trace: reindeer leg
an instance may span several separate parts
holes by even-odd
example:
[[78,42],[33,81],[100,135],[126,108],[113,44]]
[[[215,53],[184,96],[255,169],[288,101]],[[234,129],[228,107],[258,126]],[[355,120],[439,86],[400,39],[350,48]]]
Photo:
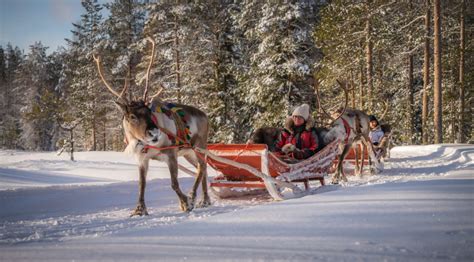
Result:
[[373,175],[377,173],[375,169],[373,168],[372,167],[374,161],[376,164],[375,168],[377,168],[379,161],[376,157],[375,152],[373,149],[373,147],[369,139],[364,139],[363,141],[367,148],[368,152],[368,157],[370,174]]
[[193,186],[189,194],[188,195],[190,199],[190,202],[194,204],[197,192],[197,190],[202,179],[202,173],[201,168],[199,164],[198,159],[195,154],[193,155],[186,155],[184,156],[186,160],[194,166],[197,170],[197,172],[195,180],[193,184]]
[[359,176],[360,176],[361,171],[359,163],[360,146],[361,145],[356,145],[355,150],[355,174]]
[[193,186],[193,188],[190,194],[190,196],[194,203],[194,199],[200,182],[202,183],[202,194],[203,192],[202,200],[196,205],[199,207],[206,207],[211,205],[211,203],[207,188],[207,165],[205,161],[201,159],[194,152],[194,155],[188,155],[184,156],[186,160],[196,167],[198,171],[197,173],[197,177]]
[[206,207],[211,205],[212,204],[208,193],[207,176],[207,163],[203,160],[199,159],[199,171],[202,172],[202,177],[201,181],[202,185],[202,192],[203,194],[201,202],[199,204],[200,207]]
[[173,152],[167,153],[168,158],[167,162],[170,173],[171,181],[171,186],[172,188],[176,193],[179,199],[180,205],[180,209],[187,212],[191,211],[193,208],[193,203],[189,201],[188,197],[182,192],[179,185],[178,176],[178,169],[177,156],[175,151],[171,151]]
[[[341,177],[344,182],[347,182],[347,179],[344,173],[343,166],[343,162],[350,149],[351,145],[347,144],[349,145],[345,145],[343,151],[339,157],[338,162],[337,170],[334,176],[333,175],[332,183],[334,184],[338,184]],[[342,173],[342,177],[341,175]]]
[[363,143],[361,146],[361,162],[360,175],[362,178],[364,165],[365,161],[366,147]]
[[202,179],[202,175],[201,167],[196,159],[189,156],[186,157],[186,159],[194,165],[197,169],[197,175],[194,182],[191,190],[189,194],[190,201],[194,206],[197,190]]
[[149,161],[150,160],[146,159],[141,161],[139,165],[139,196],[137,205],[135,209],[130,216],[132,217],[133,216],[137,215],[139,216],[148,215],[147,209],[145,204],[144,195],[145,197],[146,177],[149,165]]

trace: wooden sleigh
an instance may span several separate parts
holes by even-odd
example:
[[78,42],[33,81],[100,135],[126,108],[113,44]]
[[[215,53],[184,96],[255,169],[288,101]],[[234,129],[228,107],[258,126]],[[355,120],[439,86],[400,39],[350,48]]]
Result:
[[319,185],[325,185],[324,177],[327,175],[332,165],[333,160],[338,153],[338,148],[339,140],[335,140],[311,157],[305,160],[292,164],[287,163],[281,160],[278,155],[269,151],[266,144],[213,144],[208,146],[208,150],[197,150],[200,155],[205,158],[208,164],[221,174],[210,180],[210,186],[217,196],[222,197],[226,196],[228,189],[237,190],[244,193],[254,190],[267,191],[276,200],[280,200],[302,196],[311,192],[310,185],[310,181],[319,181]]

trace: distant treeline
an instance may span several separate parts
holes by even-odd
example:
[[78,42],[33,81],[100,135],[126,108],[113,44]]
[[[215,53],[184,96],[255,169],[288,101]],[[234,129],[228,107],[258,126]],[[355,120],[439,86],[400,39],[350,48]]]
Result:
[[[157,42],[157,50],[150,77],[151,94],[164,85],[163,99],[194,105],[206,112],[211,120],[210,142],[244,142],[255,128],[263,126],[281,126],[293,107],[302,103],[310,104],[319,126],[325,123],[319,107],[334,111],[343,104],[344,93],[337,85],[336,79],[348,82],[351,106],[379,116],[388,107],[384,122],[391,123],[396,144],[415,144],[439,142],[466,142],[474,139],[472,130],[474,102],[473,7],[473,1],[376,1],[316,1],[312,0],[286,1],[223,0],[213,1],[162,1],[117,0],[101,6],[96,0],[82,0],[83,12],[67,41],[67,45],[48,55],[45,47],[38,41],[25,53],[11,44],[0,47],[0,148],[38,150],[58,150],[72,134],[79,150],[123,150],[122,118],[112,102],[114,98],[105,89],[98,75],[92,55],[100,55],[107,80],[118,90],[128,84],[127,98],[142,97],[145,75],[151,51],[146,38],[151,37]],[[320,83],[322,102],[318,105],[314,90],[315,80]],[[102,17],[103,8],[108,9],[110,16]]]

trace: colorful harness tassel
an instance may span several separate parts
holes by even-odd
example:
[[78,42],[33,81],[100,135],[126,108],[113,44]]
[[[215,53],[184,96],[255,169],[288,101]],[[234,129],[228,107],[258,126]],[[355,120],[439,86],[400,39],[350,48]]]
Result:
[[177,132],[176,137],[180,138],[176,140],[176,138],[170,134],[168,134],[168,138],[172,141],[173,144],[178,145],[189,144],[191,137],[190,135],[191,133],[188,122],[189,118],[185,111],[183,109],[172,103],[166,103],[164,104],[153,104],[150,110],[160,113],[164,114],[173,120],[177,128]]

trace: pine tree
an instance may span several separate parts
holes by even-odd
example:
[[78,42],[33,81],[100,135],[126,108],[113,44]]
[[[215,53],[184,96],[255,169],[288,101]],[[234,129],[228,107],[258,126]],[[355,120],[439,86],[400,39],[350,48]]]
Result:
[[19,101],[21,97],[16,95],[13,89],[14,87],[15,73],[23,59],[23,55],[18,47],[13,48],[12,44],[7,44],[5,55],[5,80],[3,98],[5,114],[2,123],[1,146],[12,149],[17,148],[19,143],[20,129],[19,120],[21,116],[20,111],[20,106]]
[[288,114],[294,106],[304,103],[314,104],[314,94],[312,84],[313,66],[318,60],[318,51],[315,46],[311,33],[318,17],[319,3],[314,1],[292,1],[288,4],[247,1],[243,1],[240,12],[236,17],[236,22],[242,29],[243,33],[249,40],[250,47],[246,49],[250,64],[244,85],[244,93],[247,94],[246,103],[255,110],[253,122],[255,127],[266,125],[276,126],[281,125]]
[[21,144],[25,149],[32,150],[54,150],[54,145],[53,140],[55,123],[54,118],[55,102],[54,85],[51,84],[48,68],[50,61],[46,54],[46,48],[39,42],[36,43],[30,47],[30,51],[15,73],[15,87],[14,91],[16,95],[23,98],[18,101],[21,106],[21,116],[20,120],[21,130]]
[[4,138],[6,130],[5,129],[5,121],[7,108],[6,101],[7,91],[6,70],[6,58],[4,50],[2,46],[0,44],[0,140],[0,146],[4,146]]
[[244,140],[245,133],[238,131],[241,130],[239,120],[243,118],[240,114],[241,102],[234,70],[235,57],[233,53],[236,46],[232,40],[234,33],[230,11],[234,5],[232,1],[201,1],[192,6],[196,15],[194,24],[198,25],[194,31],[197,39],[196,43],[184,43],[193,45],[193,52],[190,52],[183,67],[187,73],[183,79],[188,91],[192,92],[191,99],[187,99],[190,103],[198,105],[209,115],[211,130],[210,138],[216,142],[235,142]]
[[424,28],[425,32],[424,41],[424,51],[423,74],[423,85],[422,108],[422,144],[428,144],[428,114],[429,108],[428,104],[430,99],[428,99],[430,90],[429,88],[430,78],[430,45],[431,11],[431,7],[430,0],[425,0],[424,9],[425,9],[424,22],[425,27]]
[[433,80],[434,88],[434,121],[435,139],[435,143],[442,143],[443,141],[442,110],[442,69],[441,58],[442,54],[441,45],[441,7],[440,0],[434,0],[433,3],[434,9],[433,13],[434,17],[434,82]]
[[460,22],[460,44],[459,49],[460,47],[459,69],[459,124],[458,122],[459,130],[457,136],[458,142],[463,143],[465,142],[465,103],[465,84],[464,80],[465,58],[464,59],[465,51],[465,7],[466,5],[465,0],[461,1]]
[[105,120],[105,115],[107,111],[105,107],[105,101],[111,97],[106,97],[109,92],[103,92],[102,85],[99,81],[99,79],[93,59],[93,54],[100,54],[104,47],[103,36],[104,35],[102,25],[101,5],[97,3],[97,0],[83,0],[82,5],[86,12],[81,15],[81,22],[73,24],[74,28],[73,32],[73,39],[67,41],[76,58],[73,67],[73,81],[71,85],[73,96],[77,97],[78,104],[74,105],[80,107],[76,111],[80,113],[79,118],[83,119],[83,126],[85,143],[85,147],[90,150],[98,150],[98,140],[99,128]]
[[121,86],[128,85],[127,96],[130,100],[133,94],[137,96],[141,95],[136,85],[137,76],[138,70],[137,66],[140,61],[142,56],[140,48],[138,44],[143,38],[143,32],[145,13],[143,1],[135,0],[115,0],[114,2],[104,5],[110,11],[110,15],[104,22],[105,33],[108,35],[104,51],[105,55],[103,65],[111,69],[111,77],[114,79],[110,82],[116,86]]
[[[196,4],[176,1],[172,3],[162,2],[153,3],[147,6],[149,16],[145,26],[145,36],[151,36],[156,42],[156,50],[155,65],[152,69],[150,86],[156,89],[150,92],[154,93],[162,84],[166,87],[163,96],[180,103],[188,103],[193,104],[191,100],[195,92],[200,87],[187,84],[185,78],[190,77],[187,70],[192,67],[192,62],[189,60],[192,53],[195,52],[194,48],[198,48],[199,42],[195,40],[199,37],[196,28],[199,24],[197,20],[196,8]],[[147,53],[146,58],[142,60],[142,74],[139,78],[143,78],[145,74],[145,69],[150,61],[149,54],[149,47],[144,45],[143,53]]]
[[[143,55],[140,44],[143,39],[143,33],[145,18],[145,4],[140,0],[118,0],[103,5],[110,11],[110,16],[104,21],[103,25],[106,36],[104,43],[104,49],[101,53],[104,68],[109,69],[108,80],[117,90],[127,87],[127,93],[124,95],[129,99],[133,99],[142,96],[143,91],[137,84],[140,80],[138,76],[142,69],[138,67]],[[121,124],[119,113],[113,104],[107,101],[104,105],[104,119],[100,130],[102,141],[101,143],[104,150],[113,146],[113,136],[122,137],[123,133],[119,127]],[[101,83],[99,89],[103,90],[103,86]]]

